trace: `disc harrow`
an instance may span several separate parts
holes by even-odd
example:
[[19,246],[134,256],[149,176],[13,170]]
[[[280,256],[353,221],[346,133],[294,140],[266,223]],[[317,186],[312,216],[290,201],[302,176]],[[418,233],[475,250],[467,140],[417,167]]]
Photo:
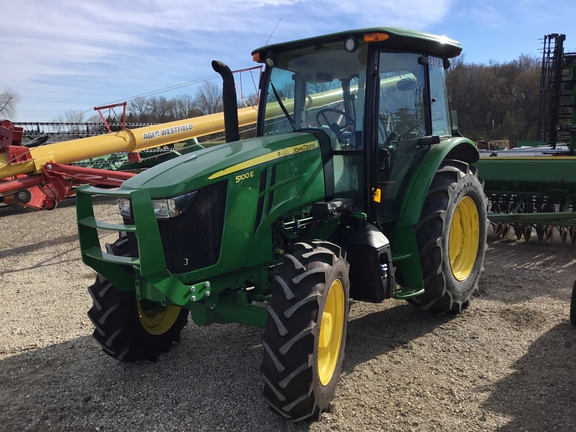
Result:
[[508,238],[511,232],[517,240],[530,240],[534,232],[539,242],[545,241],[550,243],[554,236],[555,231],[563,244],[569,241],[572,246],[576,245],[576,214],[574,210],[576,206],[576,196],[572,195],[554,196],[536,196],[527,194],[519,195],[510,195],[493,193],[488,195],[489,203],[488,207],[490,224],[496,238]]
[[539,242],[550,242],[557,231],[562,243],[569,241],[576,246],[576,112],[576,53],[565,53],[563,47],[565,35],[551,34],[544,37],[541,75],[539,117],[537,125],[536,141],[526,142],[510,150],[481,152],[481,159],[477,164],[480,175],[485,181],[485,191],[489,200],[488,216],[496,237],[507,238],[512,230],[517,240],[529,240],[534,232]]

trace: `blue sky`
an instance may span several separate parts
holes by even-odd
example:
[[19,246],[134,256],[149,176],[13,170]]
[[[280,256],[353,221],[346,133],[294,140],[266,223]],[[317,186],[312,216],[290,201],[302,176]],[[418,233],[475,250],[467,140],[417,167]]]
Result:
[[[95,106],[129,99],[135,96],[187,83],[199,82],[209,78],[219,83],[209,63],[215,59],[222,60],[234,70],[253,66],[250,51],[269,42],[274,43],[349,29],[378,26],[398,26],[445,35],[462,43],[465,61],[481,63],[510,61],[524,54],[540,57],[541,38],[547,33],[566,33],[565,51],[576,51],[576,28],[572,20],[576,15],[576,2],[572,0],[429,0],[391,1],[347,0],[335,1],[313,0],[141,0],[120,1],[100,0],[22,0],[14,1],[4,0],[2,4],[0,90],[11,89],[21,96],[13,121],[53,121],[68,111],[89,111]],[[198,87],[193,83],[170,92],[159,93],[169,98],[184,93],[194,93]]]

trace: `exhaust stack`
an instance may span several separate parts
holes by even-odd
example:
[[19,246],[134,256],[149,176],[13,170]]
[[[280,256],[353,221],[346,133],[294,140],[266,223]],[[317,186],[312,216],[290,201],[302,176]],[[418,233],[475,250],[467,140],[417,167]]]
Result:
[[213,69],[222,76],[223,82],[223,98],[224,120],[226,142],[239,141],[239,130],[235,83],[233,75],[229,67],[224,62],[213,60],[212,65]]

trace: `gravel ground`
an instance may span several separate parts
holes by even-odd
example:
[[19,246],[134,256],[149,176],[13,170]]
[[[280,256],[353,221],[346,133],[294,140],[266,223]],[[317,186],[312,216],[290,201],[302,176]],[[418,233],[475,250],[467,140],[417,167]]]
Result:
[[[156,362],[125,365],[106,356],[91,336],[93,327],[86,314],[92,303],[86,289],[94,280],[94,272],[80,261],[73,200],[49,212],[19,212],[0,206],[0,410],[0,430],[193,431],[350,431],[371,430],[394,431],[576,431],[576,329],[568,323],[570,291],[576,275],[576,249],[553,238],[552,244],[491,238],[479,290],[468,309],[458,316],[430,317],[419,312],[402,301],[388,300],[381,304],[353,302],[342,378],[330,409],[318,422],[288,423],[268,409],[261,396],[262,381],[259,374],[262,351],[260,340],[262,330],[233,324],[199,328],[191,323],[183,330],[182,341]],[[117,210],[104,200],[97,205],[104,214]]]

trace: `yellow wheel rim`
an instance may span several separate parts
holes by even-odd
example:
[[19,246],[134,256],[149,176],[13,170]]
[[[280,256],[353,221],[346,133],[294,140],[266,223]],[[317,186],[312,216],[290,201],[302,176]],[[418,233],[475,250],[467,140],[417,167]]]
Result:
[[336,278],[330,286],[321,319],[321,324],[318,345],[318,373],[321,384],[325,386],[330,382],[334,373],[338,361],[344,328],[345,304],[344,288],[340,280]]
[[181,309],[180,307],[171,305],[167,307],[164,311],[160,312],[152,310],[143,310],[139,300],[137,303],[138,314],[143,328],[149,333],[153,335],[159,335],[164,333],[170,329],[178,317]]
[[453,275],[457,280],[462,281],[466,279],[471,273],[475,264],[479,245],[479,233],[480,227],[478,210],[475,201],[470,197],[466,195],[458,204],[455,210],[450,228],[449,237],[449,259]]

